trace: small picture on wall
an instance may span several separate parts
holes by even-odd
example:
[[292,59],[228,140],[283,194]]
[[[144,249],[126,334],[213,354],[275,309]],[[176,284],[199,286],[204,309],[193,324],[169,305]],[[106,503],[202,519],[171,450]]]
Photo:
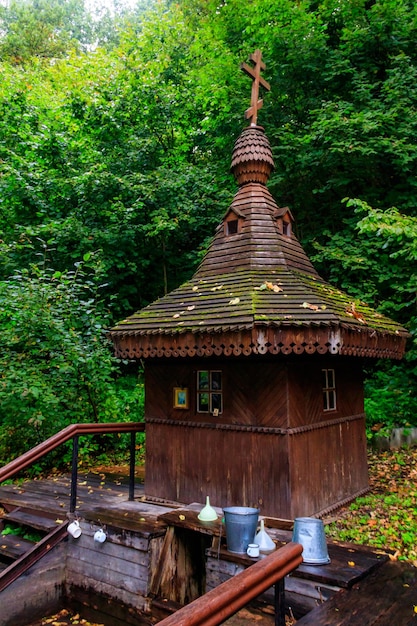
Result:
[[174,387],[174,395],[173,404],[174,408],[183,409],[188,409],[189,403],[189,397],[188,388]]

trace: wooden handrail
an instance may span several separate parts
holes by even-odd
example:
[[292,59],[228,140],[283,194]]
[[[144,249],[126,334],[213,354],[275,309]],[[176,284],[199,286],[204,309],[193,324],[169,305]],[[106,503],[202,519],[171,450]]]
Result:
[[0,469],[0,483],[11,478],[50,452],[70,439],[81,435],[96,434],[145,432],[145,424],[141,422],[123,422],[121,423],[83,423],[71,424],[46,440],[7,464]]
[[299,543],[290,542],[284,546],[248,568],[177,611],[172,615],[158,622],[158,626],[216,626],[220,624],[262,593],[272,586],[280,581],[302,563],[302,554],[303,548]]

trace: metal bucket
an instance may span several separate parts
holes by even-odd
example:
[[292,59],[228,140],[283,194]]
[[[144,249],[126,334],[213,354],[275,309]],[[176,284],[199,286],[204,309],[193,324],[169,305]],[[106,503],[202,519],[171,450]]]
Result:
[[330,563],[330,559],[328,553],[323,523],[322,520],[306,517],[295,519],[292,539],[294,542],[299,543],[303,546],[303,562],[307,564],[315,564],[317,565]]
[[259,509],[248,507],[240,507],[236,506],[223,509],[224,513],[226,532],[227,550],[234,553],[246,553],[249,543],[253,543],[257,528],[259,512]]

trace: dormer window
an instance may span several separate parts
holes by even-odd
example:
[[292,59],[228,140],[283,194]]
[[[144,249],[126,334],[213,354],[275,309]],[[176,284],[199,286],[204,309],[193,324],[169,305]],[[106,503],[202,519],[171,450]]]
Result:
[[224,234],[227,238],[235,235],[240,234],[242,227],[243,222],[245,218],[241,213],[233,208],[234,209],[229,209],[224,218],[223,225],[224,223]]
[[292,232],[291,226],[291,222],[287,221],[284,218],[282,221],[282,234],[288,237],[291,237],[291,230]]
[[280,208],[275,211],[275,217],[279,233],[287,237],[292,237],[292,226],[293,218],[291,213],[287,206],[283,208]]
[[239,227],[239,220],[237,219],[230,219],[230,220],[226,222],[226,235],[228,236],[233,235],[238,233]]

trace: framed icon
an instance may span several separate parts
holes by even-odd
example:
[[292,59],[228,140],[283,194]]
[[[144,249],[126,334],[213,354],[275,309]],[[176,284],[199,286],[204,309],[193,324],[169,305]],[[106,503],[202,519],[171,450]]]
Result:
[[174,387],[173,407],[179,409],[189,409],[189,393],[188,388]]

